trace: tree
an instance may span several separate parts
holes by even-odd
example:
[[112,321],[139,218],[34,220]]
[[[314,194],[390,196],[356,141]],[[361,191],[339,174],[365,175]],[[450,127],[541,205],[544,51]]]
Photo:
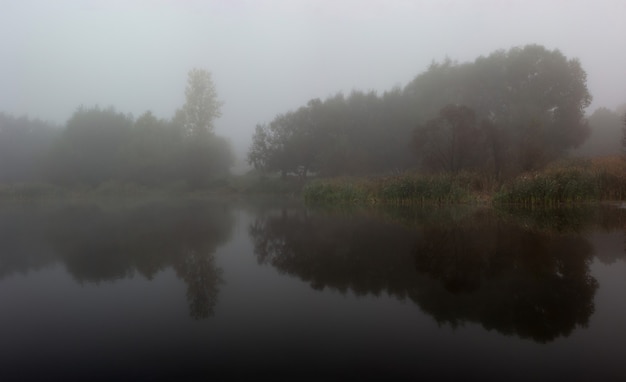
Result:
[[524,47],[495,52],[486,57],[480,57],[472,63],[458,64],[448,60],[441,64],[434,64],[405,87],[404,91],[414,108],[414,118],[422,123],[435,117],[436,111],[448,104],[464,105],[474,110],[478,121],[489,121],[492,138],[492,162],[506,163],[509,174],[524,170],[536,169],[565,154],[567,150],[583,143],[589,134],[589,127],[584,116],[584,110],[591,103],[591,96],[586,85],[586,74],[578,60],[566,58],[559,50],[550,50],[538,45],[529,45]]
[[194,68],[188,72],[187,86],[185,92],[186,101],[182,108],[177,111],[173,121],[174,126],[180,130],[183,136],[182,165],[181,172],[191,187],[195,188],[206,187],[213,178],[227,173],[234,160],[230,144],[222,138],[216,136],[214,132],[214,121],[221,116],[221,110],[222,102],[218,100],[216,89],[211,77],[211,73],[203,69]]
[[174,181],[180,178],[180,160],[182,148],[182,135],[179,129],[175,128],[169,121],[158,119],[148,110],[136,120],[129,132],[128,139],[124,142],[121,155],[123,162],[120,175],[123,180],[151,186],[155,186]]
[[211,73],[203,69],[194,68],[188,72],[187,86],[185,92],[185,103],[181,110],[177,113],[177,119],[181,121],[186,134],[195,136],[206,133],[213,133],[214,129],[214,120],[221,116],[221,107],[223,103],[217,99],[217,92],[212,79]]
[[46,154],[50,149],[60,129],[48,123],[23,117],[16,118],[0,112],[0,183],[27,182],[40,181],[43,176],[42,169]]
[[120,167],[123,163],[121,150],[127,139],[133,123],[132,117],[115,111],[112,107],[101,109],[97,106],[89,109],[80,106],[68,121],[65,129],[51,151],[51,155],[48,164],[49,175],[54,182],[65,184],[83,184],[94,185],[118,177],[120,173]]
[[328,135],[324,129],[325,125],[319,119],[319,113],[322,108],[322,102],[318,99],[309,101],[308,106],[300,107],[297,111],[279,115],[269,124],[257,125],[247,157],[248,163],[252,165],[257,169],[264,171],[279,171],[283,178],[291,173],[303,178],[307,176],[308,172],[317,170],[318,160],[323,151]]
[[417,127],[414,132],[413,143],[418,154],[422,157],[423,165],[430,170],[455,173],[463,169],[475,167],[478,161],[478,157],[484,149],[480,130],[477,126],[475,112],[468,107],[450,104],[441,109],[439,116]]
[[410,123],[406,111],[408,105],[399,89],[395,89],[380,96],[373,92],[354,91],[347,97],[340,93],[330,97],[323,101],[316,99],[294,111],[278,115],[268,124],[257,125],[248,154],[248,162],[256,168],[268,171],[280,171],[284,176],[291,173],[304,177],[310,172],[325,176],[348,174],[380,173],[406,167],[409,162],[407,158],[410,153],[406,137],[410,135]]

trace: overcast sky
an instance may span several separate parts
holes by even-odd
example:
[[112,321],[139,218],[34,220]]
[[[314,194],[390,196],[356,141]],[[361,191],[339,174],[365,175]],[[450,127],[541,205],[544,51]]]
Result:
[[297,108],[313,98],[323,98],[341,91],[347,94],[354,89],[384,91],[396,86],[404,86],[433,62],[447,57],[464,63],[496,50],[536,43],[551,49],[558,48],[569,58],[578,57],[588,75],[588,85],[594,100],[589,112],[600,106],[614,108],[626,100],[626,0],[475,0],[316,0],[133,1],[129,0],[0,0],[0,111],[64,123],[79,105],[114,106],[117,110],[137,116],[149,109],[159,117],[170,118],[183,103],[187,71],[196,66],[212,71],[220,98],[224,101],[223,116],[217,122],[217,133],[229,137],[239,151],[246,150],[255,124],[269,122],[276,114]]

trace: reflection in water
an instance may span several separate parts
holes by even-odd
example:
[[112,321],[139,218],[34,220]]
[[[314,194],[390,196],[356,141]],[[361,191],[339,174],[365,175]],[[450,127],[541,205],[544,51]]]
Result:
[[190,314],[194,319],[205,318],[214,315],[214,307],[217,301],[217,296],[219,292],[219,285],[222,281],[221,275],[223,271],[216,267],[213,253],[207,254],[200,253],[190,248],[174,266],[176,270],[177,275],[185,281],[187,285],[187,297],[189,304]]
[[[593,256],[593,248],[581,233],[588,221],[582,218],[572,220],[575,224],[569,226],[564,218],[536,220],[540,225],[532,225],[533,216],[523,216],[519,221],[511,215],[497,216],[492,210],[461,214],[451,211],[436,211],[436,215],[429,218],[418,212],[419,220],[410,224],[400,224],[366,216],[327,214],[295,209],[261,216],[249,228],[258,261],[275,267],[281,272],[296,276],[310,283],[314,289],[334,288],[343,292],[350,290],[358,295],[387,293],[402,299],[409,298],[439,322],[455,326],[467,322],[479,322],[487,329],[544,342],[568,335],[578,326],[585,327],[594,310],[594,296],[599,283],[590,275],[589,266]],[[602,216],[596,220],[604,223],[608,220]]]
[[481,322],[487,329],[493,329],[506,334],[512,334],[542,342],[569,335],[576,326],[586,326],[594,310],[593,298],[597,287],[597,281],[591,277],[589,267],[593,254],[592,246],[581,235],[574,233],[554,234],[531,230],[496,218],[489,214],[476,214],[461,221],[443,226],[425,226],[422,231],[424,239],[417,242],[415,253],[416,270],[438,281],[440,287],[434,287],[417,301],[423,309],[434,316],[438,322],[448,322],[455,325],[463,321]]
[[217,247],[229,239],[234,221],[231,211],[222,205],[199,201],[146,203],[129,207],[103,207],[87,204],[78,204],[46,209],[4,208],[0,214],[0,227],[5,228],[0,237],[0,279],[15,272],[26,272],[60,260],[77,282],[97,283],[130,277],[137,273],[151,280],[157,272],[173,266],[178,277],[184,280],[187,285],[187,297],[191,316],[196,319],[210,317],[213,313],[222,280],[221,271],[215,264],[214,253]]

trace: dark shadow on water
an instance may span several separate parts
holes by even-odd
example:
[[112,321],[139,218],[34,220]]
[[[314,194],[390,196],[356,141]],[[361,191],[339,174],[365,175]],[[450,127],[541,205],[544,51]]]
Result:
[[171,267],[186,284],[190,316],[199,319],[213,315],[222,279],[222,270],[216,266],[214,255],[216,248],[229,240],[234,222],[234,218],[230,209],[222,204],[197,200],[140,203],[132,206],[105,207],[98,205],[77,203],[47,208],[3,207],[0,214],[0,279],[15,273],[26,273],[60,261],[78,283],[95,283],[108,282],[131,277],[138,274],[151,280],[158,272]]
[[315,211],[303,209],[281,209],[258,217],[249,227],[258,263],[271,265],[283,273],[295,276],[309,283],[315,289],[331,288],[346,293],[379,295],[383,293],[412,301],[441,324],[448,324],[454,327],[469,322],[479,323],[487,329],[544,343],[570,334],[578,327],[585,327],[594,311],[594,297],[599,283],[591,276],[589,267],[594,255],[593,248],[583,233],[589,230],[623,228],[624,216],[615,216],[615,210],[608,208],[574,211],[523,213],[470,208],[456,209],[412,209],[398,209],[376,214],[340,211]]

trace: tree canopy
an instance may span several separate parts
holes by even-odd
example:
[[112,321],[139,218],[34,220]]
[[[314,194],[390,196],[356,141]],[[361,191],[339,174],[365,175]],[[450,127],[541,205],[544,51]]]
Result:
[[316,99],[296,110],[277,115],[270,123],[257,125],[248,154],[249,163],[260,169],[305,175],[309,170],[325,175],[388,173],[422,166],[427,170],[455,172],[464,169],[473,169],[501,176],[539,168],[551,161],[565,155],[568,150],[583,143],[591,131],[583,113],[592,100],[586,84],[586,74],[577,59],[568,59],[558,50],[549,50],[539,45],[527,45],[477,58],[474,62],[458,63],[448,59],[432,65],[402,89],[397,88],[383,94],[355,91],[346,97],[341,94],[322,100]]
[[415,107],[415,118],[425,120],[432,118],[434,113],[449,104],[462,105],[474,110],[478,120],[485,121],[485,147],[491,151],[491,169],[502,169],[505,162],[509,173],[538,168],[565,154],[567,149],[581,145],[589,135],[589,127],[583,113],[592,100],[586,85],[586,74],[577,59],[567,59],[559,50],[550,50],[538,45],[528,45],[521,48],[513,48],[508,51],[497,51],[486,57],[479,57],[472,63],[458,64],[448,60],[440,64],[436,63],[406,86],[405,93]]
[[49,175],[55,182],[67,185],[75,184],[94,185],[117,177],[119,172],[121,149],[128,138],[133,122],[132,117],[118,112],[112,107],[104,109],[97,107],[87,108],[80,106],[68,121],[58,141],[53,148],[49,165]]
[[17,118],[0,112],[0,183],[29,182],[36,181],[42,177],[42,169],[46,154],[50,148],[58,132],[58,128],[52,124],[23,117]]
[[184,127],[186,134],[195,136],[205,133],[213,133],[214,129],[214,121],[221,116],[221,110],[222,102],[218,100],[217,92],[210,72],[204,69],[194,68],[188,72],[187,85],[185,91],[185,103],[178,113],[177,117]]
[[132,115],[119,112],[112,107],[79,107],[63,127],[55,129],[42,122],[0,114],[0,177],[0,182],[6,183],[25,182],[50,182],[68,187],[83,186],[94,187],[106,182],[133,183],[153,187],[174,183],[185,182],[193,188],[209,186],[213,182],[227,175],[234,160],[230,142],[214,133],[214,120],[220,116],[221,102],[217,100],[217,94],[209,72],[201,69],[193,69],[188,74],[185,103],[176,113],[172,119],[158,119],[149,110],[136,119]]

